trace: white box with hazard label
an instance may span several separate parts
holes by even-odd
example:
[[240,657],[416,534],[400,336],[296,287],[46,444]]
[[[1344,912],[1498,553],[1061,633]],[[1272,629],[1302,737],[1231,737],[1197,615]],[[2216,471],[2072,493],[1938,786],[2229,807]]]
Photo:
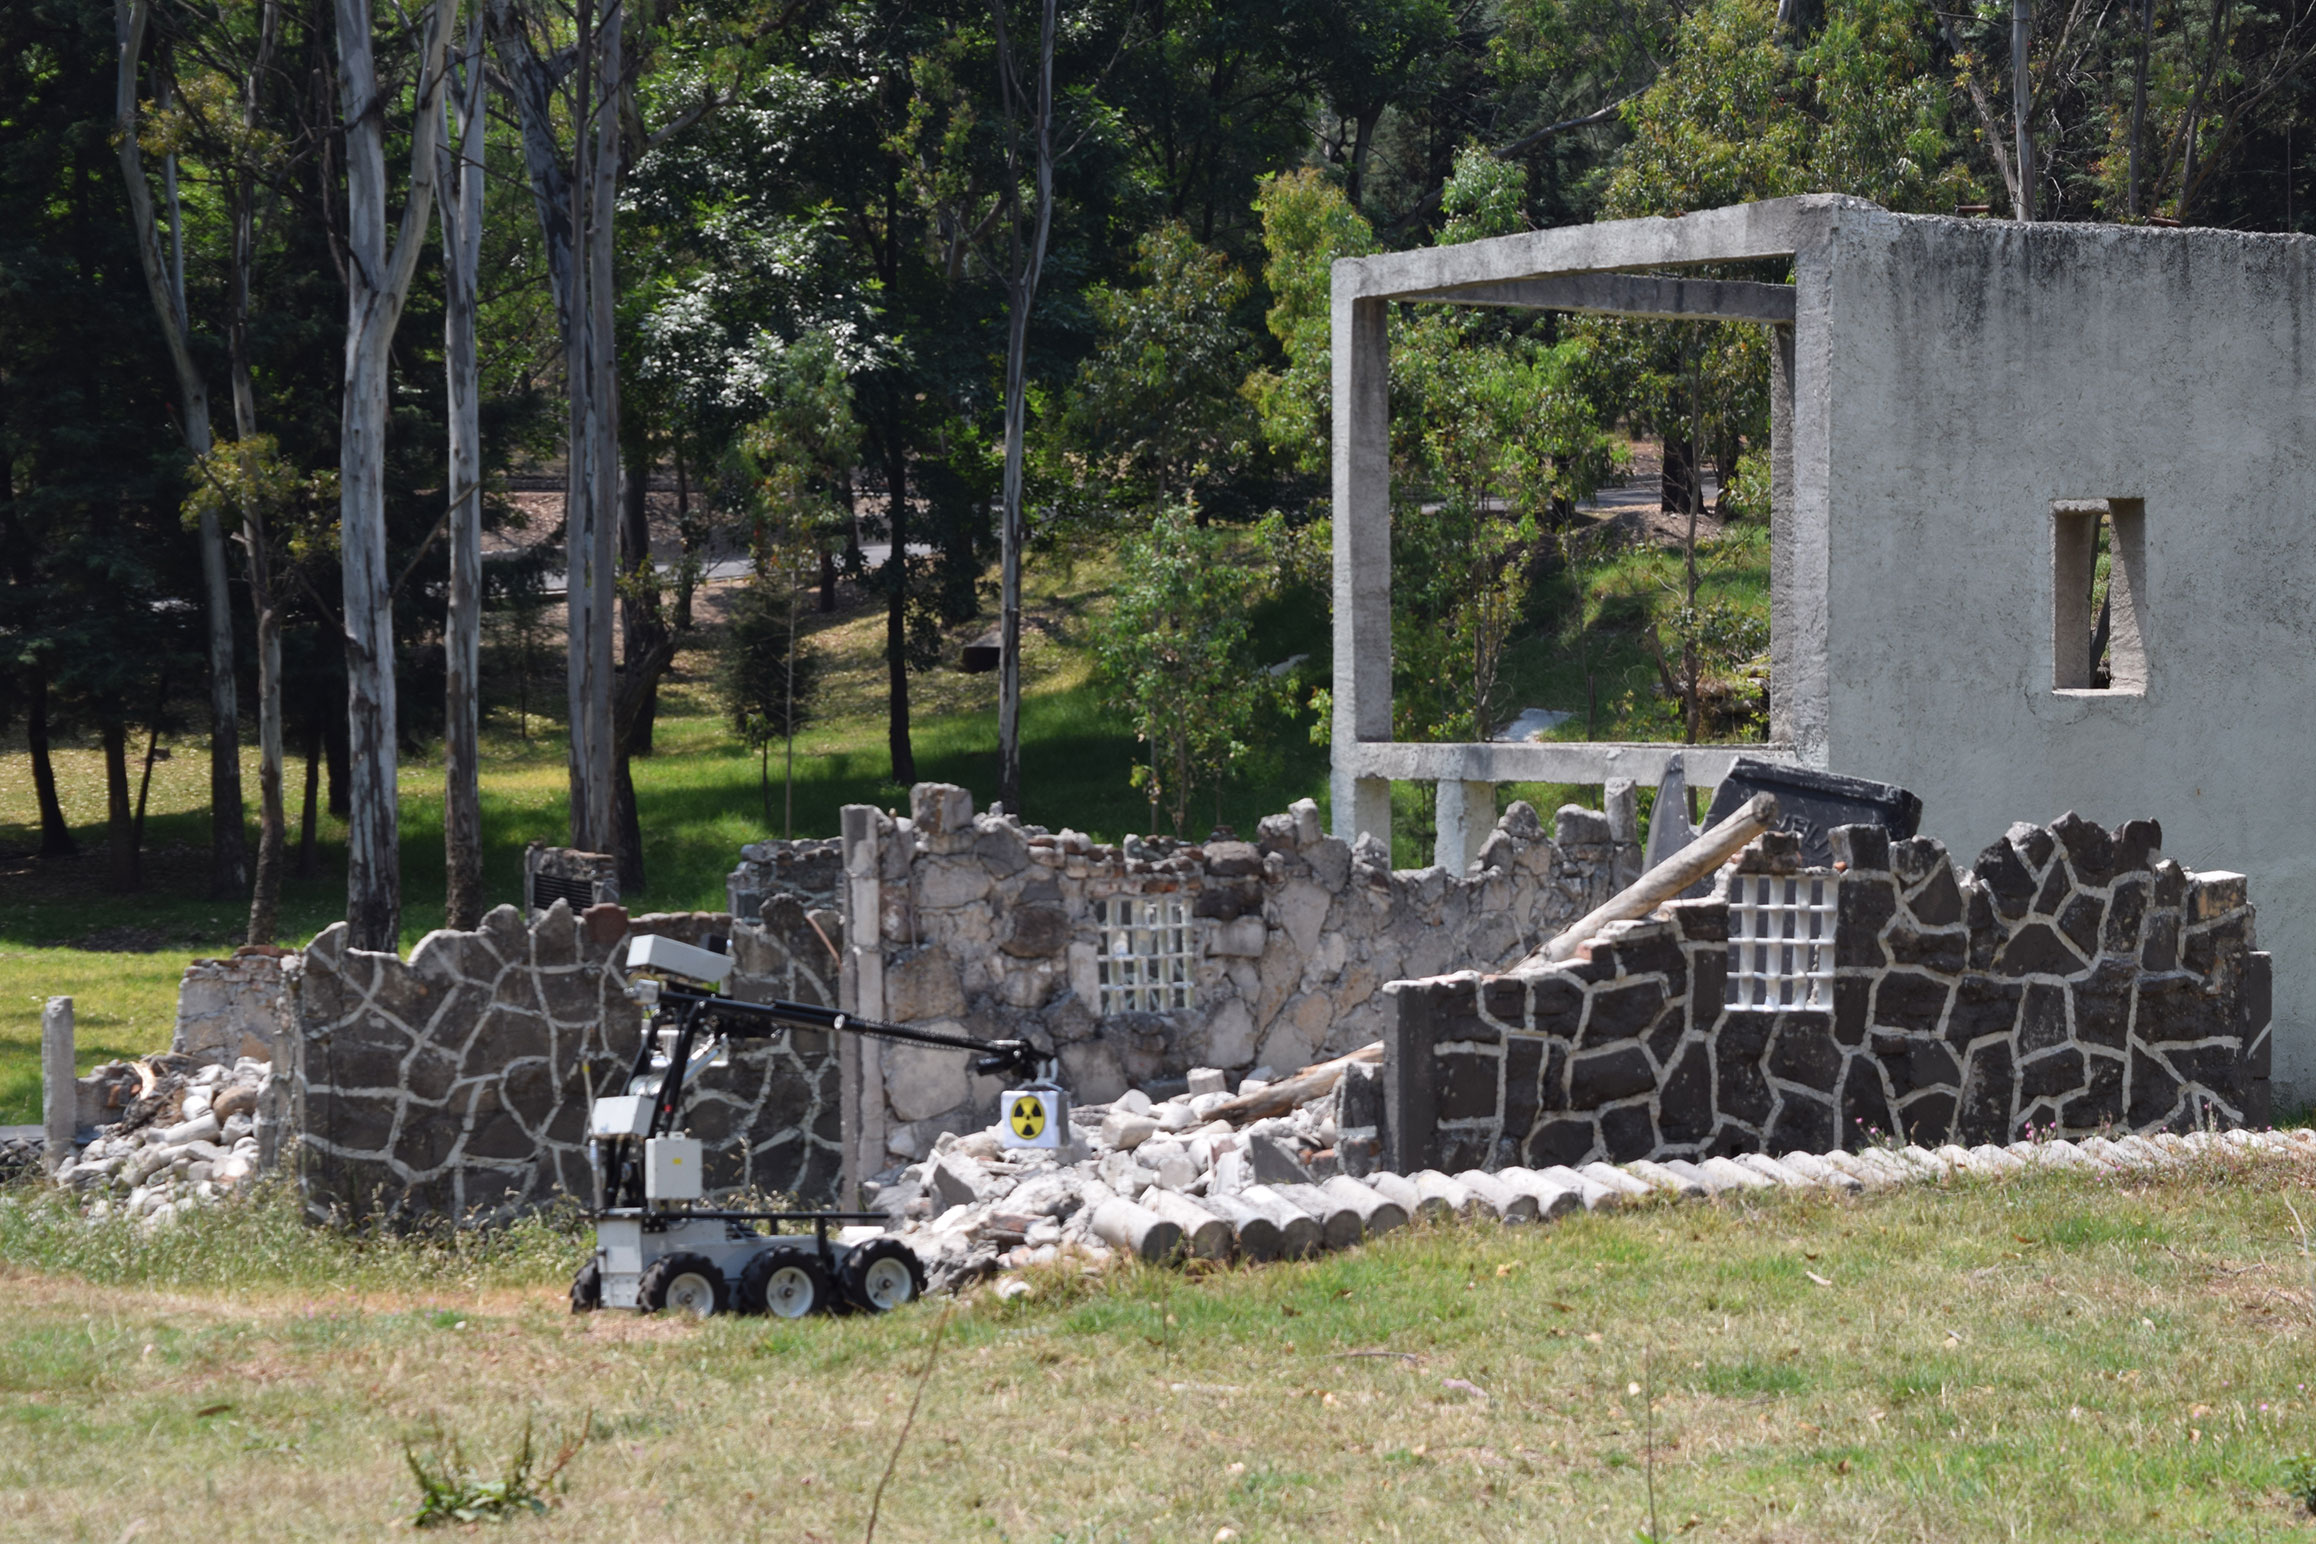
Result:
[[999,1110],[1000,1141],[1003,1147],[1022,1149],[1056,1149],[1066,1145],[1069,1138],[1067,1098],[1060,1089],[1048,1086],[1036,1086],[1006,1092],[1001,1098]]
[[703,1148],[700,1139],[686,1137],[659,1137],[646,1141],[646,1196],[655,1200],[697,1200],[703,1196]]

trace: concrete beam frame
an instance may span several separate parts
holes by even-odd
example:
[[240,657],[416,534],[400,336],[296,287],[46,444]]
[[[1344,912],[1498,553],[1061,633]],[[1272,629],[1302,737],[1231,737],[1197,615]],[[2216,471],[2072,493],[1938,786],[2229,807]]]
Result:
[[[1441,789],[1435,862],[1462,873],[1492,822],[1493,785],[1516,781],[1606,783],[1614,777],[1657,783],[1676,762],[1691,785],[1716,784],[1739,753],[1824,764],[1827,710],[1826,401],[1807,386],[1826,361],[1827,282],[1822,249],[1844,211],[1880,211],[1871,203],[1835,195],[1809,195],[1672,217],[1654,217],[1522,233],[1451,246],[1336,260],[1332,268],[1334,665],[1331,790],[1333,833],[1349,841],[1370,834],[1389,847],[1392,781],[1434,781]],[[1392,740],[1388,305],[1397,302],[1508,306],[1663,319],[1736,321],[1768,325],[1772,336],[1772,695],[1769,745],[1745,747],[1603,742],[1412,744]],[[1791,286],[1635,272],[1769,257],[1795,260]]]

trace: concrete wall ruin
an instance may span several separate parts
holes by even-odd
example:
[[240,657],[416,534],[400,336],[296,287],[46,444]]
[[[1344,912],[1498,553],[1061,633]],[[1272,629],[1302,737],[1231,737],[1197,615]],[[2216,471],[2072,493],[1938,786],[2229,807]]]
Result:
[[[1835,848],[1847,871],[1797,870],[1791,837],[1765,837],[1706,898],[1672,902],[1659,920],[1613,925],[1584,958],[1550,969],[1394,982],[1384,1078],[1386,1166],[1403,1171],[1826,1150],[1891,1135],[1924,1146],[2013,1142],[2022,1136],[2266,1123],[2269,1117],[2269,956],[2254,950],[2254,919],[2241,874],[2191,873],[2153,855],[2162,833],[2149,821],[2110,832],[2069,814],[2048,828],[2019,824],[1959,875],[1934,839],[1892,843],[1878,827],[1837,827]],[[1827,1006],[1769,1010],[1729,1005],[1731,888],[1758,874],[1817,881],[1838,896]]]
[[[2171,839],[2207,862],[2258,875],[2269,942],[2287,965],[2276,985],[2275,1082],[2292,1099],[2316,1096],[2316,925],[2316,837],[2291,819],[2299,769],[2316,754],[2316,720],[2299,710],[2316,681],[2316,549],[2303,539],[2316,464],[2316,237],[1902,216],[1850,197],[1813,195],[1662,218],[1601,222],[1334,264],[1335,830],[1388,836],[1391,779],[1436,780],[1462,809],[1498,781],[1655,779],[1680,747],[1656,745],[1406,745],[1391,742],[1387,306],[1416,300],[1754,322],[1770,332],[1773,439],[1771,747],[1799,764],[1905,785],[1925,802],[1925,833],[1958,846],[2030,809],[2074,808],[2114,821],[2132,809],[2161,809]],[[2110,520],[2117,579],[2112,684],[2095,690],[2083,669],[2089,549],[2080,539],[2095,515]],[[1789,286],[1686,278],[1682,265],[1790,258]],[[1689,782],[1716,782],[1728,750],[1689,753]],[[1471,833],[1442,819],[1441,854],[1457,862]]]
[[[986,1038],[1022,1037],[1053,1048],[1078,1099],[1107,1101],[1130,1085],[1163,1086],[1201,1065],[1242,1072],[1263,1064],[1284,1071],[1379,1038],[1385,1026],[1384,983],[1476,962],[1502,967],[1605,899],[1639,871],[1628,800],[1618,816],[1572,807],[1559,811],[1551,837],[1528,805],[1518,803],[1493,827],[1469,878],[1438,868],[1393,872],[1380,845],[1327,836],[1311,801],[1263,821],[1256,840],[1197,843],[1134,837],[1117,848],[974,811],[967,791],[948,785],[918,785],[907,818],[858,805],[845,811],[846,916],[855,920],[844,970],[845,1007],[864,1016]],[[846,1103],[860,1113],[848,1153],[857,1179],[924,1156],[941,1132],[977,1129],[989,1121],[997,1086],[968,1077],[957,1054],[902,1046],[862,1046]],[[1135,1007],[1112,908],[1132,902],[1179,909],[1181,1006]]]

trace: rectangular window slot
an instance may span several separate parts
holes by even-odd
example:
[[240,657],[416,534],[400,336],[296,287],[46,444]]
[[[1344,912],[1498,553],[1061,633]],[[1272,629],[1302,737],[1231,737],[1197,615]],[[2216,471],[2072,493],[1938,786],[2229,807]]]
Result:
[[1179,896],[1114,897],[1097,903],[1097,916],[1101,931],[1101,954],[1098,962],[1099,1012],[1103,1016],[1131,1012],[1167,1013],[1194,1007],[1195,931],[1183,900]]
[[2144,503],[2138,499],[2055,500],[2052,505],[2053,599],[2052,619],[2053,687],[2057,691],[2143,694],[2148,680],[2144,634],[2145,572]]
[[1732,878],[1728,914],[1729,949],[1725,1002],[1728,1007],[1755,1009],[1826,1009],[1831,1007],[1838,880],[1827,874],[1792,876],[1739,874]]

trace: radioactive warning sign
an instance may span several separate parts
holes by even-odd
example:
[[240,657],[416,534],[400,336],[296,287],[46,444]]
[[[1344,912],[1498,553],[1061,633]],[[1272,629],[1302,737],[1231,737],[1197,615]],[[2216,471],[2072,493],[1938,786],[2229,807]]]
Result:
[[1063,1145],[1067,1124],[1066,1103],[1058,1088],[1028,1088],[1006,1093],[1001,1104],[1001,1139],[1004,1146],[1012,1148],[1055,1148]]

